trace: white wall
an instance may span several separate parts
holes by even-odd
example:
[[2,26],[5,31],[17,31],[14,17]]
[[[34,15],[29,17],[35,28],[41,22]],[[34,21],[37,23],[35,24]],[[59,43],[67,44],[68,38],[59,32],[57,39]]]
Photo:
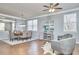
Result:
[[53,18],[55,22],[55,26],[54,35],[56,39],[58,35],[62,33],[64,33],[64,27],[63,29],[64,25],[64,14],[72,13],[76,13],[77,15],[77,32],[70,32],[72,35],[73,33],[73,35],[76,39],[76,41],[79,41],[79,11],[73,11],[75,12],[70,12],[62,14],[57,15],[56,14]]
[[73,34],[74,37],[76,37],[76,40],[79,41],[79,11],[74,11],[74,12],[70,12],[56,15],[53,15],[52,14],[51,19],[46,18],[48,17],[42,17],[38,18],[38,38],[43,38],[43,27],[46,21],[50,20],[54,20],[54,39],[56,40],[58,35],[64,32],[64,27],[63,29],[64,25],[63,22],[64,24],[64,14],[73,13],[75,12],[77,14],[77,32],[72,33],[74,32],[70,33]]

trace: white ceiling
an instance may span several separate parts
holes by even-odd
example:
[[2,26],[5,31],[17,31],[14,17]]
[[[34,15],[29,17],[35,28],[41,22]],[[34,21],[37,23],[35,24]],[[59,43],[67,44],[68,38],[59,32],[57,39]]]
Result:
[[[29,19],[28,18],[41,15],[49,13],[47,12],[49,11],[43,12],[45,11],[41,11],[47,8],[43,7],[43,5],[50,5],[47,3],[0,3],[0,13],[1,13],[14,16],[21,17],[23,17],[21,15],[23,12],[23,16],[25,19]],[[60,5],[58,5],[64,9],[61,10],[60,11],[68,9],[76,8],[79,7],[79,3],[60,3]]]

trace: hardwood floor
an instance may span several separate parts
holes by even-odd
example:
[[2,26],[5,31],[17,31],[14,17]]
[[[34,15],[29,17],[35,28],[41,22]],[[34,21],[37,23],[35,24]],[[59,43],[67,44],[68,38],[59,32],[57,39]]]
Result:
[[[41,47],[46,41],[42,40],[43,41],[39,40],[35,40],[35,41],[28,42],[20,44],[14,45],[13,46],[5,43],[2,41],[0,41],[0,55],[43,55],[43,51]],[[74,54],[76,55],[79,54],[79,45],[76,45],[76,47],[73,53]]]
[[1,41],[0,42],[0,54],[3,55],[7,54],[8,56],[8,54],[11,55],[43,55],[43,51],[42,48],[40,48],[44,43],[45,41],[36,40],[36,41],[27,42],[25,43],[19,44],[12,46],[5,43]]

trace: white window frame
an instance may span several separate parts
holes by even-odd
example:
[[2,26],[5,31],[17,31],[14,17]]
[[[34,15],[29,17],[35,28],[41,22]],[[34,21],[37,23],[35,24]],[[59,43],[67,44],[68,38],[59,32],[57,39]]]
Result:
[[76,13],[72,13],[64,15],[64,31],[67,32],[77,32],[77,17]]
[[[37,23],[38,23],[37,19],[33,20],[28,20],[27,23],[27,30],[30,31],[30,30],[33,31],[37,31]],[[35,22],[36,22],[36,23],[35,24]]]
[[1,23],[0,21],[0,31],[5,31],[5,23]]

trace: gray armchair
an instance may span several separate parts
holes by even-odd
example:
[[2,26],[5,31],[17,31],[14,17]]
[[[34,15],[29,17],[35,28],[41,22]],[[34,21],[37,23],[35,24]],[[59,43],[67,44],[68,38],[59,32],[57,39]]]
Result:
[[73,38],[69,38],[65,39],[56,41],[52,40],[54,41],[51,41],[51,48],[56,51],[60,54],[68,55],[72,54],[75,47],[76,40]]

